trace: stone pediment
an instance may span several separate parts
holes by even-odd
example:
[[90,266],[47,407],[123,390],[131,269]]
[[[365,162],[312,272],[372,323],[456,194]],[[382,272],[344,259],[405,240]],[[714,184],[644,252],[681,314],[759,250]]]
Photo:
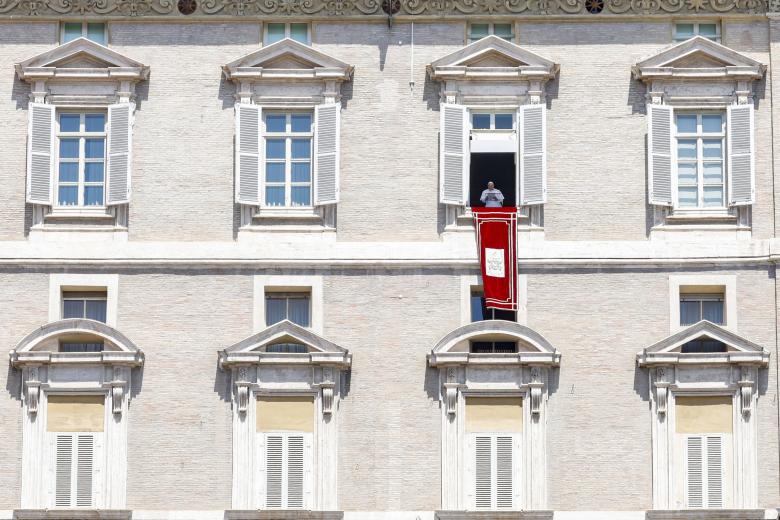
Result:
[[222,67],[227,79],[235,81],[284,80],[304,79],[345,81],[351,78],[353,67],[333,57],[294,40],[288,38],[264,47]]
[[490,35],[437,60],[428,65],[428,70],[432,79],[439,80],[461,79],[488,80],[497,80],[516,79],[520,80],[541,79],[552,79],[556,74],[559,66],[553,62],[494,35]]
[[718,43],[701,36],[695,36],[689,40],[679,43],[637,63],[633,68],[635,78],[645,81],[668,78],[668,79],[683,78],[693,79],[698,78],[717,78],[737,80],[760,79],[766,70],[766,66],[747,56]]
[[149,67],[142,64],[106,47],[85,38],[78,38],[55,48],[35,56],[15,65],[16,71],[20,78],[27,81],[65,79],[74,80],[109,79],[139,81],[148,77]]
[[[766,366],[769,360],[769,351],[733,332],[707,321],[701,321],[644,349],[637,354],[637,363],[642,366],[681,364],[721,364],[728,363],[751,364]],[[726,345],[725,352],[704,352],[688,353],[682,352],[682,346],[699,339],[712,340]]]

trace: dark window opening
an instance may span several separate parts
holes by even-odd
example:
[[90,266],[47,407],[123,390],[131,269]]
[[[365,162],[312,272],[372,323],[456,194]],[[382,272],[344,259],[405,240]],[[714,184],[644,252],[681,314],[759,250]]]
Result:
[[306,353],[309,351],[305,345],[297,343],[279,343],[266,346],[266,352],[273,353]]
[[517,320],[516,311],[503,310],[488,308],[485,305],[485,299],[481,293],[472,293],[471,298],[471,321],[473,322],[489,320],[502,320],[516,322]]
[[266,324],[269,326],[287,319],[294,323],[303,327],[310,327],[310,298],[309,293],[275,293],[271,292],[266,294],[266,307],[265,312]]
[[59,351],[66,353],[79,353],[102,352],[104,349],[104,344],[101,342],[61,342],[59,346]]
[[705,338],[700,338],[702,339],[693,340],[681,346],[681,353],[720,353],[727,352],[727,346],[723,343],[716,340]]
[[69,319],[73,318],[84,319],[89,319],[106,323],[107,316],[107,303],[106,292],[102,291],[94,291],[80,292],[71,291],[62,293],[62,315],[63,319]]
[[481,194],[487,187],[488,182],[493,182],[496,188],[502,192],[504,198],[503,206],[508,207],[516,206],[515,194],[516,190],[516,176],[515,153],[471,153],[470,158],[470,178],[469,205],[473,207],[485,207],[484,203],[480,201]]
[[500,341],[498,342],[470,342],[470,352],[473,353],[483,354],[488,353],[518,353],[517,342],[512,342]]
[[705,294],[701,295],[689,294],[683,294],[680,298],[680,325],[685,326],[694,324],[702,320],[706,320],[718,325],[724,325],[724,299],[722,294]]

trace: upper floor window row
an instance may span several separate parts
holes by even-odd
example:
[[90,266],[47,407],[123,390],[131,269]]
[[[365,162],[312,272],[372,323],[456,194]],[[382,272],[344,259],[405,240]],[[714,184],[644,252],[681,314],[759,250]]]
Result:
[[717,42],[721,41],[721,27],[719,22],[681,22],[674,25],[674,42],[681,42],[689,39],[695,36],[699,35]]
[[79,22],[62,22],[60,30],[60,42],[64,44],[73,40],[83,37],[102,45],[107,45],[108,40],[107,35],[107,26],[105,23],[81,21]]

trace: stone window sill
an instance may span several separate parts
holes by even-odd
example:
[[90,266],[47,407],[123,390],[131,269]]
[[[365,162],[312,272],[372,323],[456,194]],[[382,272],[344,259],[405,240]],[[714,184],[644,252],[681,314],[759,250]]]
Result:
[[553,520],[553,511],[436,511],[435,516],[436,520]]
[[698,509],[696,510],[655,510],[647,511],[646,520],[763,520],[766,512],[762,509]]
[[47,221],[72,220],[94,221],[109,220],[114,219],[114,215],[107,210],[107,208],[101,207],[99,208],[55,208],[49,213],[45,215],[44,220]]
[[341,520],[344,515],[343,511],[322,511],[300,510],[229,510],[225,512],[225,520]]
[[14,519],[17,520],[130,520],[132,517],[132,510],[111,510],[89,509],[23,509],[14,511]]

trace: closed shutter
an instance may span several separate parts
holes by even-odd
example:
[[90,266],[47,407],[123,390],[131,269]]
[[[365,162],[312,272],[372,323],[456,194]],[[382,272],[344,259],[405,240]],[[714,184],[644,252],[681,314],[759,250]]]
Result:
[[54,163],[54,140],[55,108],[51,105],[36,103],[29,103],[27,181],[26,199],[28,203],[52,205],[52,190]]
[[724,480],[723,475],[723,438],[720,436],[707,436],[706,440],[707,454],[707,492],[708,508],[723,508],[723,503]]
[[519,204],[528,205],[542,204],[546,202],[546,105],[522,105],[518,111],[519,131],[519,159],[518,163],[519,173],[518,184],[520,193]]
[[704,501],[704,483],[703,479],[704,469],[703,467],[704,463],[702,454],[703,448],[703,439],[699,436],[692,436],[687,438],[686,448],[687,460],[686,464],[687,486],[686,492],[688,508],[702,508]]
[[311,505],[311,483],[312,435],[303,433],[277,433],[272,434],[264,434],[265,452],[265,507],[269,509],[301,509]]
[[284,457],[283,448],[284,440],[281,435],[267,435],[265,440],[266,456],[266,508],[281,508],[283,500],[283,475]]
[[304,441],[302,435],[292,435],[287,437],[287,451],[286,455],[287,463],[287,508],[303,508],[304,482]]
[[340,138],[340,103],[319,105],[315,108],[315,151],[314,178],[315,186],[314,205],[320,205],[334,204],[338,202],[339,194],[339,180],[340,156],[339,152]]
[[478,509],[492,509],[493,480],[492,475],[493,470],[492,465],[493,460],[492,453],[492,438],[488,436],[477,436],[475,440],[475,507]]
[[519,449],[517,436],[513,435],[491,434],[475,434],[470,436],[471,459],[473,463],[472,468],[465,469],[470,480],[469,488],[473,489],[473,499],[467,503],[473,503],[474,509],[483,510],[492,510],[499,509],[510,510],[515,508],[519,491],[515,477],[517,473],[518,464],[517,455]]
[[729,205],[733,206],[754,204],[755,200],[754,131],[754,121],[753,104],[746,105],[733,105],[728,108],[727,120],[728,176]]
[[55,435],[55,498],[54,505],[57,507],[68,507],[72,505],[72,480],[73,458],[73,435],[65,434]]
[[465,106],[450,104],[442,104],[440,116],[440,201],[445,204],[466,205],[466,189],[470,159],[468,114]]
[[648,180],[649,202],[654,205],[669,206],[673,205],[672,190],[672,174],[673,168],[672,164],[673,150],[673,110],[671,106],[650,104],[648,108]]
[[83,433],[75,433],[71,434],[54,434],[55,477],[54,488],[55,486],[54,503],[55,507],[94,507],[95,503],[94,484],[97,472],[98,460],[96,456],[99,440],[95,434]]
[[107,205],[126,204],[130,199],[132,132],[132,119],[134,108],[133,103],[121,103],[108,106],[108,144],[107,167]]
[[512,436],[498,436],[496,440],[496,509],[511,509],[513,506],[513,479],[514,469],[513,460],[514,444]]
[[235,161],[235,199],[238,204],[255,205],[260,205],[260,190],[261,150],[260,127],[262,119],[262,110],[260,106],[248,104],[236,104],[235,109],[236,128],[235,139],[236,156]]
[[93,493],[94,451],[94,440],[92,435],[77,435],[77,442],[76,486],[75,501],[77,507],[88,507],[92,506],[93,500]]

